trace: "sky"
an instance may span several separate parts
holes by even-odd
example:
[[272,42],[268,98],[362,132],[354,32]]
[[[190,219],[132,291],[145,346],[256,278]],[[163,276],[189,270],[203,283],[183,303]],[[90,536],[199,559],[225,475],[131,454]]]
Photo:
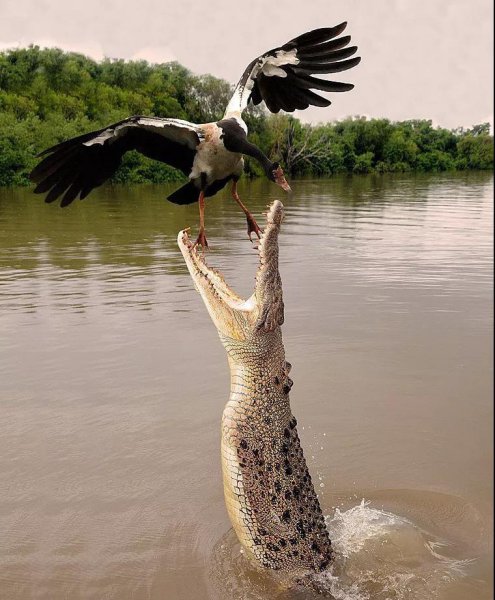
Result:
[[333,79],[355,83],[355,89],[349,93],[329,95],[333,105],[326,108],[311,108],[297,114],[302,120],[314,123],[340,119],[353,114],[401,120],[421,118],[432,119],[434,124],[449,128],[464,127],[487,121],[493,124],[493,0],[243,0],[176,0],[87,0],[76,2],[65,0],[0,0],[0,50],[32,44],[81,52],[97,59],[104,58],[145,59],[153,63],[176,60],[197,74],[209,73],[235,84],[247,64],[257,56],[308,30],[348,22],[347,29],[362,58],[360,65],[348,72],[337,74]]

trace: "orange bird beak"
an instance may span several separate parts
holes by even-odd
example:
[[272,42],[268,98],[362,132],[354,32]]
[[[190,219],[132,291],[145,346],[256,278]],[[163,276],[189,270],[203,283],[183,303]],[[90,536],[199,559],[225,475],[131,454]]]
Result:
[[283,190],[287,192],[291,192],[291,189],[284,176],[283,169],[279,166],[276,170],[273,171],[274,179],[275,179],[275,183],[280,186]]

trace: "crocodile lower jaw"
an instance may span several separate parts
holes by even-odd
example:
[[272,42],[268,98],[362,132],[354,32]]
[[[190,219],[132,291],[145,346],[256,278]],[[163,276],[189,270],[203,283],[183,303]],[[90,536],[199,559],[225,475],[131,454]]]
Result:
[[186,229],[178,233],[178,244],[196,288],[202,296],[211,317],[220,334],[224,336],[244,340],[257,329],[272,330],[283,323],[283,312],[282,291],[278,268],[278,235],[284,214],[282,202],[274,201],[266,214],[266,226],[258,245],[258,253],[259,261],[254,292],[248,299],[241,298],[225,281],[222,275],[207,264],[204,256],[193,246]]

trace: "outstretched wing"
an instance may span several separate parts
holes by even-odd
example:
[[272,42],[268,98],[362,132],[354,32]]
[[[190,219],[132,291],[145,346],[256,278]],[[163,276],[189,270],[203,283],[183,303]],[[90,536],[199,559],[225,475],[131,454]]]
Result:
[[354,86],[348,83],[342,83],[311,77],[316,73],[335,73],[352,68],[360,62],[360,57],[349,58],[358,50],[356,46],[348,46],[351,36],[338,37],[347,26],[345,22],[332,28],[323,28],[314,30],[296,37],[280,47],[267,52],[249,64],[236,87],[226,111],[226,117],[244,111],[250,99],[256,105],[264,101],[270,111],[276,113],[281,109],[288,112],[305,109],[310,105],[321,106],[329,106],[331,102],[310,90],[314,89],[331,92],[342,92],[351,90]]
[[81,199],[85,198],[91,191],[111,177],[117,169],[125,152],[132,150],[136,150],[148,157],[161,161],[181,170],[188,176],[192,168],[196,149],[202,138],[200,129],[193,124],[177,119],[135,116],[111,125],[106,128],[76,137],[58,144],[42,152],[39,156],[45,158],[31,171],[30,178],[37,184],[34,193],[47,193],[45,201],[50,203],[63,195],[60,206],[67,206],[79,195]]

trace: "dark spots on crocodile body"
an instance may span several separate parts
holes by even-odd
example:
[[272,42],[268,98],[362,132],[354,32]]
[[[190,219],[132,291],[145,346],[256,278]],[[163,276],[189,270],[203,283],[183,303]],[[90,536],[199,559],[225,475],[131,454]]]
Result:
[[297,550],[293,550],[295,551],[292,551],[292,555],[295,557],[296,557],[300,554],[299,553]]
[[279,481],[277,480],[276,480],[274,485],[276,493],[280,493],[282,487]]
[[275,376],[274,381],[276,385],[279,385],[280,384],[280,380],[278,376]]
[[256,545],[261,545],[261,540],[259,538],[255,537],[253,540],[253,543]]
[[283,443],[281,446],[281,449],[284,454],[287,454],[289,450],[289,447],[287,443]]
[[248,444],[247,444],[246,440],[242,439],[240,443],[241,448],[245,450],[248,448]]
[[294,546],[295,545],[299,542],[298,541],[296,538],[289,538],[289,543]]
[[304,525],[304,523],[302,519],[299,519],[296,524],[296,529],[300,535],[303,539],[306,537],[306,531]]
[[285,468],[285,474],[288,476],[292,475],[293,471],[291,467],[289,466]]
[[282,538],[282,539],[279,540],[279,543],[281,547],[285,548],[287,545],[287,544],[286,540]]
[[267,425],[271,425],[272,423],[272,418],[270,417],[264,417],[264,419],[263,419],[265,424]]
[[270,542],[269,541],[266,545],[266,548],[270,551],[274,552],[278,552],[280,549],[278,546]]
[[324,559],[320,564],[320,570],[323,570],[329,565],[330,561],[329,559]]
[[291,421],[289,422],[289,426],[292,430],[293,429],[296,427],[297,423],[297,421],[295,417],[293,417]]
[[284,494],[284,498],[287,500],[289,500],[290,499],[292,495],[290,490],[287,490]]
[[298,487],[296,486],[294,486],[292,490],[292,492],[295,498],[297,499],[299,497],[300,493],[300,491]]
[[285,428],[283,434],[284,432],[284,436],[286,439],[290,439],[291,435],[289,429],[287,428]]
[[282,515],[281,521],[286,522],[286,523],[290,522],[291,516],[290,512],[289,510],[285,510]]
[[283,393],[287,395],[290,391],[291,388],[290,387],[288,384],[285,384],[283,387]]
[[320,548],[318,544],[317,543],[313,541],[312,546],[311,544],[311,549],[315,552],[320,552]]

